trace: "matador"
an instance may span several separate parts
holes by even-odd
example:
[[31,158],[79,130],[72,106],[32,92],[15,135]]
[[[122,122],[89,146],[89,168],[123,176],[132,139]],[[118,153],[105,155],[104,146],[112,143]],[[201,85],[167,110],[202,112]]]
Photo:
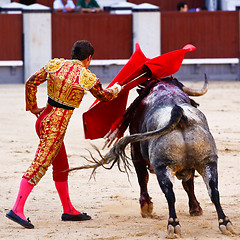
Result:
[[[74,208],[70,200],[68,186],[68,172],[64,171],[69,168],[68,160],[63,140],[70,119],[75,108],[79,107],[85,91],[89,91],[96,98],[101,101],[109,101],[115,98],[121,90],[121,86],[117,84],[104,90],[97,76],[88,70],[94,51],[93,46],[87,41],[76,41],[73,46],[70,60],[56,58],[51,60],[43,67],[30,77],[26,83],[26,110],[31,112],[37,116],[36,127],[36,131],[39,137],[40,141],[33,161],[22,177],[18,194],[16,201],[13,207],[5,216],[26,228],[34,228],[34,225],[24,216],[24,209],[25,203],[30,193],[47,171],[49,166],[53,165],[53,179],[63,207],[63,213],[61,217],[62,221],[79,221],[92,219],[89,215],[78,211]],[[46,107],[42,108],[38,108],[36,95],[37,91],[37,87],[47,80],[47,85],[48,101]]]

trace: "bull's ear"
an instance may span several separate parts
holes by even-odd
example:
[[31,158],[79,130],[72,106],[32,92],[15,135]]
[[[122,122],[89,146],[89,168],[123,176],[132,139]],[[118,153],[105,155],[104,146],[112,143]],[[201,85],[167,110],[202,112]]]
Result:
[[141,94],[141,92],[146,88],[143,86],[139,85],[137,89],[136,90],[139,95]]
[[197,102],[192,99],[190,99],[190,103],[193,107],[197,108],[199,105]]

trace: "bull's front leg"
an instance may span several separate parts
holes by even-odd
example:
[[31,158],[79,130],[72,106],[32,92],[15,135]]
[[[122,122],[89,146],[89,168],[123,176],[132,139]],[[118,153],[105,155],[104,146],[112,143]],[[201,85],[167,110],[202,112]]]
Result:
[[168,238],[174,238],[177,236],[175,235],[180,236],[181,234],[181,229],[178,218],[177,217],[175,209],[175,195],[173,191],[173,185],[169,177],[169,175],[165,166],[159,166],[161,167],[157,167],[154,169],[157,176],[158,181],[161,188],[163,192],[164,193],[168,203],[169,212],[169,216],[167,229],[168,233]]
[[220,200],[218,188],[218,179],[217,164],[216,162],[212,162],[207,165],[205,171],[203,175],[203,178],[208,190],[208,192],[212,202],[214,203],[217,213],[218,217],[219,227],[220,230],[223,234],[234,233],[232,225],[229,219],[224,213],[220,203]]
[[202,208],[201,208],[199,203],[196,198],[194,191],[194,174],[195,170],[193,168],[193,173],[191,178],[187,181],[182,181],[182,183],[183,187],[187,194],[189,199],[189,212],[191,216],[198,216],[202,215]]
[[149,176],[145,160],[141,156],[139,143],[133,143],[131,147],[131,151],[133,162],[136,172],[137,175],[140,188],[140,198],[139,200],[141,208],[141,213],[142,217],[151,217],[152,215],[153,208],[153,204],[151,200],[151,198],[148,193],[147,184],[148,184]]

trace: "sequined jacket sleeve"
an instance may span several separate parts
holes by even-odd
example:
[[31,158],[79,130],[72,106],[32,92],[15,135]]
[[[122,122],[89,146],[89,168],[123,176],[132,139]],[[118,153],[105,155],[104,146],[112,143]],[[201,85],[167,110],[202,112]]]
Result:
[[102,85],[98,79],[97,79],[96,83],[93,86],[90,90],[90,91],[94,97],[95,97],[100,101],[109,101],[117,97],[118,93],[119,93],[118,89],[114,87],[106,89],[104,89],[103,90]]
[[44,68],[44,67],[42,68],[30,77],[29,78],[26,83],[25,88],[26,107],[27,112],[28,111],[33,109],[37,107],[37,101],[36,97],[37,91],[37,86],[46,81],[47,73]]
[[119,90],[117,87],[111,87],[107,89],[103,89],[102,86],[102,85],[99,80],[96,76],[95,74],[91,73],[91,71],[85,68],[83,68],[79,77],[79,83],[81,87],[85,90],[90,91],[94,97],[95,97],[100,101],[109,101],[117,97]]

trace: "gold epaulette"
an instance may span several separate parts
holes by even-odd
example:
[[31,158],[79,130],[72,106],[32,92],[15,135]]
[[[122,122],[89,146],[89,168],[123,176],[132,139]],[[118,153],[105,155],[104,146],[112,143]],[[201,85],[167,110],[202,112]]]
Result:
[[79,66],[83,66],[81,61],[76,59],[72,59],[71,62]]
[[63,65],[65,61],[66,60],[62,58],[58,59],[60,58],[55,58],[51,60],[50,60],[45,67],[45,71],[49,73],[53,73],[59,70]]
[[89,90],[93,87],[97,80],[97,79],[96,75],[90,72],[91,71],[85,68],[83,68],[79,76],[79,83],[81,87],[85,90]]

